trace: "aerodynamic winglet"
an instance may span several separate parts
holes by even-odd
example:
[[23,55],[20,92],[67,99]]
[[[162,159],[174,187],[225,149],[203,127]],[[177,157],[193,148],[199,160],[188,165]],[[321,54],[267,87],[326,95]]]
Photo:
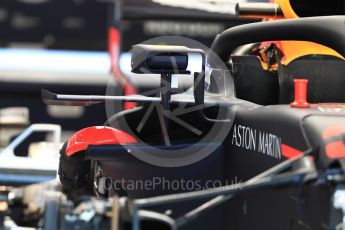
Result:
[[74,95],[60,94],[56,94],[46,90],[42,89],[41,93],[42,99],[46,104],[52,105],[56,105],[79,106],[87,106],[99,103],[103,103],[107,101],[120,102],[139,102],[154,103],[158,103],[162,100],[158,97],[150,97],[139,95],[118,96],[96,95]]
[[100,103],[104,101],[100,100],[96,100],[92,101],[90,96],[78,95],[62,95],[53,93],[47,90],[42,89],[41,92],[41,97],[45,104],[52,105],[57,105],[76,106],[88,106],[94,104]]

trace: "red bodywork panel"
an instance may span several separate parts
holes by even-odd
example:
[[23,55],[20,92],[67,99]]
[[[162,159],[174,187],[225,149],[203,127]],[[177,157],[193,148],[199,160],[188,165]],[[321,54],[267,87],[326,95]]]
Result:
[[283,144],[281,145],[282,149],[282,155],[287,158],[292,158],[303,155],[303,152],[290,146]]
[[66,150],[66,155],[69,157],[78,152],[83,151],[87,149],[89,145],[98,145],[117,144],[121,144],[119,145],[138,143],[136,139],[127,133],[123,131],[111,127],[99,126],[92,126],[94,127],[89,127],[81,130],[77,132],[69,139],[68,144]]
[[334,142],[327,144],[325,148],[326,153],[327,157],[335,159],[342,158],[344,158],[345,156],[345,146],[343,142],[341,141],[334,141]]
[[[329,143],[325,146],[325,150],[327,157],[332,158],[345,158],[345,145],[342,140],[337,140],[330,143]],[[340,125],[340,126],[329,127],[324,130],[323,134],[323,138],[326,139],[337,136],[342,135],[344,132],[345,134],[345,127],[344,125]]]

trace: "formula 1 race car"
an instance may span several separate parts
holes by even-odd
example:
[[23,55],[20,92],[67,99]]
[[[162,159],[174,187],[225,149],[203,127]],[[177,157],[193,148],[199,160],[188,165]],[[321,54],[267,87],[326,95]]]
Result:
[[[210,229],[271,229],[343,229],[345,198],[344,182],[345,152],[345,82],[343,78],[345,49],[345,16],[322,16],[253,23],[228,29],[217,36],[209,50],[184,47],[140,44],[133,46],[131,64],[132,72],[143,78],[148,72],[161,75],[161,87],[143,95],[107,96],[94,95],[88,96],[55,94],[48,91],[42,91],[43,100],[48,104],[79,105],[91,105],[97,103],[116,103],[126,101],[138,103],[138,107],[115,114],[102,126],[89,127],[75,133],[61,150],[59,176],[66,192],[76,203],[81,194],[93,193],[99,197],[121,196],[120,200],[114,197],[112,219],[113,229],[131,228],[136,229]],[[272,50],[273,62],[268,66],[263,65],[262,57],[251,52],[238,55],[237,48],[243,45],[266,41],[304,41],[316,43],[331,49],[332,53],[315,53],[299,55],[292,58],[276,45]],[[191,75],[193,86],[182,94],[172,90],[173,76]],[[200,56],[201,68],[193,73],[187,68],[192,55]],[[182,179],[194,185],[187,188],[171,186]],[[138,186],[144,181],[152,181],[151,186]]]

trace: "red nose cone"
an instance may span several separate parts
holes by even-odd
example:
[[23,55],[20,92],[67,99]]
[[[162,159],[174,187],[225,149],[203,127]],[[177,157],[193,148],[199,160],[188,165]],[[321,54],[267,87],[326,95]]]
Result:
[[308,108],[310,107],[310,103],[307,102],[307,92],[308,80],[304,79],[295,79],[294,82],[295,100],[290,104],[292,108],[293,107],[304,108]]

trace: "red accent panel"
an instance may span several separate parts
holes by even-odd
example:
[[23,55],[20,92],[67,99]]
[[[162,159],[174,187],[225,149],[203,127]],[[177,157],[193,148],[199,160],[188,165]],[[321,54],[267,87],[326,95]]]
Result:
[[287,158],[291,158],[299,156],[303,154],[303,152],[287,145],[283,144],[281,145],[282,149],[282,155]]
[[89,145],[97,145],[118,144],[122,144],[120,145],[137,143],[138,141],[126,132],[114,128],[102,126],[92,126],[94,127],[89,127],[81,130],[77,132],[69,139],[68,144],[66,150],[66,155],[71,156],[76,153],[87,149]]
[[309,108],[311,106],[307,101],[307,92],[308,80],[304,79],[295,79],[294,82],[294,88],[295,98],[294,102],[290,103],[291,107],[305,108]]
[[336,136],[343,135],[341,134],[345,133],[345,126],[343,125],[339,125],[341,126],[334,126],[325,128],[322,135],[323,138],[326,139]]
[[326,145],[325,150],[327,157],[332,158],[345,158],[345,146],[343,142],[341,141],[335,141]]

